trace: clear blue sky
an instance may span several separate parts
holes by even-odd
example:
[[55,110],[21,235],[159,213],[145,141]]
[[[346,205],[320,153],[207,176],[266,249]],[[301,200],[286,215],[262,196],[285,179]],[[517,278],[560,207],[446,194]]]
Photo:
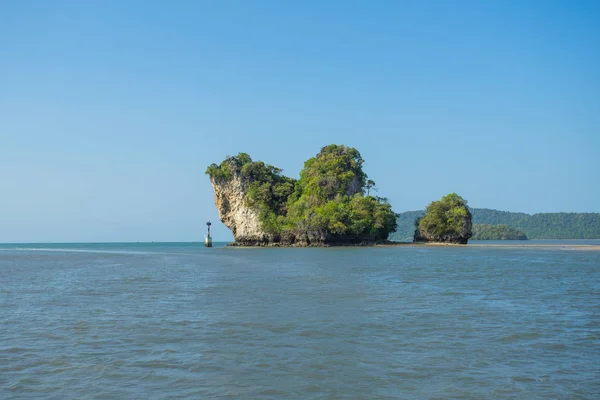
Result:
[[210,184],[204,173],[207,165],[242,151],[281,168],[289,175],[296,177],[304,161],[330,143],[358,147],[366,161],[364,168],[397,212],[424,208],[429,202],[455,190],[473,206],[525,212],[600,212],[600,3],[595,1],[293,1],[0,1],[0,242],[101,241],[202,241],[206,220],[212,219],[215,240],[231,240],[231,233],[219,222]]

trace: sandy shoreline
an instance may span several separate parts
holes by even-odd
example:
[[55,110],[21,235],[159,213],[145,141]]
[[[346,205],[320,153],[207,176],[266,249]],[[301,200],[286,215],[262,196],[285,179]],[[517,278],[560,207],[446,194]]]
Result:
[[491,244],[483,243],[455,244],[451,243],[423,243],[401,242],[385,242],[387,243],[355,245],[340,245],[300,246],[281,245],[257,246],[251,246],[236,244],[228,244],[227,247],[240,248],[325,248],[369,247],[383,248],[404,247],[434,248],[445,247],[476,248],[485,249],[504,249],[557,250],[599,251],[600,251],[600,245],[594,244],[581,244],[527,243],[489,243]]
[[576,250],[589,250],[600,251],[600,245],[595,245],[573,244],[574,245],[566,244],[470,244],[467,246],[474,247],[491,248],[495,247],[502,248],[527,248],[538,249],[542,248],[551,249]]
[[399,242],[397,243],[390,243],[375,245],[375,247],[395,247],[399,246],[420,247],[445,247],[449,246],[471,248],[498,248],[531,249],[565,250],[577,250],[600,251],[600,245],[592,244],[588,245],[584,244],[551,244],[532,243],[528,244],[522,243],[516,244],[498,244],[470,243],[466,245],[446,243],[421,243]]

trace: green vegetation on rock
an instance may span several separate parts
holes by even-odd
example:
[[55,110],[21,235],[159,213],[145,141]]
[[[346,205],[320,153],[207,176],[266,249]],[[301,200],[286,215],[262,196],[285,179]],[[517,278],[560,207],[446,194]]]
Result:
[[229,157],[219,165],[213,164],[206,170],[214,184],[223,185],[236,178],[243,182],[245,201],[245,205],[257,211],[262,230],[270,235],[269,241],[287,244],[345,244],[384,241],[396,227],[396,218],[387,199],[369,195],[375,184],[362,170],[363,159],[356,149],[343,146],[331,145],[322,148],[316,156],[306,161],[298,180],[283,176],[280,169],[261,162],[255,162],[244,152],[235,157]]
[[467,206],[467,201],[455,193],[444,196],[441,200],[432,202],[426,209],[424,216],[418,219],[415,223],[414,241],[466,244],[472,233],[472,217]]
[[527,236],[521,231],[515,228],[510,227],[504,224],[495,225],[487,224],[474,224],[472,230],[473,233],[472,240],[527,240]]

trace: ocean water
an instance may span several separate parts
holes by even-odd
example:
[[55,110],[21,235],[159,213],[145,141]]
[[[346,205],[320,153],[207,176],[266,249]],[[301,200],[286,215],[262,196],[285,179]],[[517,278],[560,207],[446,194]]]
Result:
[[154,244],[0,245],[0,399],[518,399],[600,399],[600,252],[563,248],[506,248],[489,246],[296,249],[205,248],[200,244]]

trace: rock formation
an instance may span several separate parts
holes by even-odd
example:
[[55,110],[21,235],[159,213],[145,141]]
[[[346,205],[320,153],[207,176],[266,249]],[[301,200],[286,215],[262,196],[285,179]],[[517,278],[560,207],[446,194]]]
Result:
[[225,159],[220,165],[212,164],[207,170],[214,192],[214,196],[220,219],[232,232],[235,239],[235,245],[258,246],[313,246],[371,244],[386,241],[388,236],[396,227],[395,215],[386,199],[365,195],[365,187],[371,188],[374,182],[369,180],[367,186],[367,176],[362,170],[362,158],[356,149],[334,145],[323,147],[320,153],[306,162],[298,180],[283,176],[281,170],[260,161],[255,162],[245,153]]
[[240,172],[233,167],[232,169],[232,175],[230,179],[220,179],[210,178],[214,193],[215,203],[217,207],[220,220],[232,231],[234,238],[237,243],[253,244],[267,243],[273,241],[273,237],[262,229],[258,213],[256,209],[247,205],[246,198],[248,181],[242,178]]
[[418,219],[415,224],[414,242],[454,243],[455,244],[467,244],[468,240],[472,235],[472,216],[467,206],[467,201],[453,193],[443,197],[440,201],[433,201],[427,208],[424,216]]

